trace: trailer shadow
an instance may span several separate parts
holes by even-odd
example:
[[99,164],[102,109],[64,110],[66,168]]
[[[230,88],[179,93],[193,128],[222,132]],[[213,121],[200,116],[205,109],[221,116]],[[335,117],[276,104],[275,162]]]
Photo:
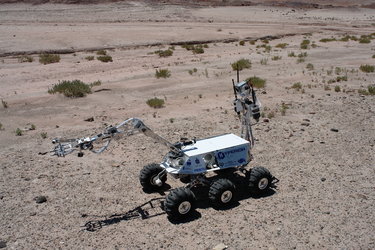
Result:
[[92,232],[100,230],[103,226],[108,226],[122,222],[131,220],[135,219],[139,219],[143,220],[147,219],[166,214],[163,209],[164,203],[164,197],[158,197],[160,198],[155,198],[148,201],[124,213],[120,214],[115,214],[111,215],[104,219],[100,220],[93,220],[87,221],[82,229],[87,231]]

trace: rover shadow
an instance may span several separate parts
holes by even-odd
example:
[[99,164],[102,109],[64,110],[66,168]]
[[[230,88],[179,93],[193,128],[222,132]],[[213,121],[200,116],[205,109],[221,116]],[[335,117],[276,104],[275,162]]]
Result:
[[163,186],[162,186],[157,190],[151,190],[144,188],[142,188],[143,192],[144,192],[148,194],[154,193],[158,193],[162,196],[165,196],[166,194],[165,192],[170,190],[171,188],[171,186],[169,184],[165,183],[164,182]]
[[169,216],[167,217],[168,221],[172,223],[173,224],[182,224],[191,222],[200,218],[201,218],[201,213],[197,212],[199,211],[193,210],[195,211],[192,211],[189,217],[183,218],[174,218]]
[[99,230],[104,226],[108,226],[122,222],[135,219],[139,219],[143,220],[162,215],[166,214],[163,209],[164,205],[164,197],[158,197],[160,198],[155,198],[148,201],[124,213],[120,214],[114,214],[104,219],[100,220],[95,220],[87,221],[82,229],[87,231],[92,232]]

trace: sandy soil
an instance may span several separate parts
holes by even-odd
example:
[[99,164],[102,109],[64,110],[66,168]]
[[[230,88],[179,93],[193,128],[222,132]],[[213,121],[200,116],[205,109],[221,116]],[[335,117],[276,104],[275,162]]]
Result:
[[[366,45],[353,40],[324,43],[319,39],[332,37],[340,38],[346,34],[358,36],[374,32],[375,10],[355,8],[303,9],[298,8],[250,6],[242,7],[204,7],[173,5],[158,5],[139,2],[123,2],[97,5],[52,5],[2,4],[0,10],[0,97],[8,107],[0,106],[0,204],[0,245],[10,249],[211,249],[222,243],[232,249],[375,249],[374,186],[375,96],[360,95],[357,91],[375,83],[375,73],[362,73],[358,67],[363,64],[375,65],[374,39]],[[244,194],[232,209],[215,211],[205,200],[199,201],[197,212],[191,220],[180,223],[168,220],[160,206],[166,193],[144,193],[138,181],[139,172],[144,164],[160,161],[167,150],[141,134],[111,143],[110,149],[100,155],[86,154],[82,159],[73,154],[62,159],[38,153],[52,150],[51,139],[57,137],[73,138],[97,133],[108,124],[115,124],[129,117],[139,117],[156,132],[174,143],[181,137],[203,138],[224,133],[240,133],[239,123],[232,109],[232,94],[231,79],[236,77],[229,64],[241,58],[252,60],[252,68],[241,71],[241,79],[254,75],[268,80],[265,88],[257,91],[263,106],[263,119],[254,127],[257,144],[254,150],[255,160],[250,165],[267,167],[280,181],[275,192],[266,197],[255,198]],[[72,99],[47,93],[48,88],[59,81],[75,79],[90,82],[100,80],[103,85],[92,88],[99,91],[82,98]],[[176,45],[172,57],[162,58],[152,52],[177,43],[207,41],[205,54],[195,54]],[[44,51],[64,52],[59,63],[45,65],[38,63],[38,53]],[[86,56],[96,56],[95,49],[104,48],[113,58],[113,62],[87,61]],[[165,108],[157,109],[147,107],[146,100],[154,97],[165,98]],[[272,49],[269,53],[258,47],[264,44],[260,39],[253,46],[248,41],[273,36],[269,43]],[[168,68],[171,72],[171,78],[157,80],[154,75],[157,68]],[[153,202],[142,207],[149,214],[143,218],[131,211],[149,201]],[[290,52],[308,54],[304,62],[297,63],[297,57],[289,57]],[[30,54],[35,60],[30,63],[19,63],[20,54]],[[103,225],[93,232],[86,231],[84,225],[89,222]],[[300,44],[305,38],[317,45],[301,51]],[[173,188],[184,185],[170,176],[167,183]],[[28,128],[35,124],[36,130],[25,130],[22,136],[15,136],[15,130]],[[47,203],[36,204],[34,197],[47,196]],[[301,82],[302,90],[290,88],[295,82]],[[339,76],[347,76],[347,81],[333,82]],[[284,50],[275,46],[281,43],[289,43]],[[283,104],[287,106],[285,114],[281,111]],[[246,41],[244,46],[238,45],[241,39]],[[340,87],[340,92],[334,92],[335,85]],[[94,116],[94,122],[83,121]],[[281,56],[280,60],[271,60],[275,56]],[[47,139],[42,138],[41,133],[47,133]],[[261,64],[262,58],[267,60],[266,65]],[[195,67],[198,72],[188,74]],[[313,65],[313,69],[306,68],[309,63]]]

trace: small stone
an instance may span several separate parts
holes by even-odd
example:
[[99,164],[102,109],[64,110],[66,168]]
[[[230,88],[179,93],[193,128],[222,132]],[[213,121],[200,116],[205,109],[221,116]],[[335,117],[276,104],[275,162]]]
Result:
[[320,144],[325,144],[325,142],[324,141],[320,141]]
[[38,196],[33,199],[38,203],[38,204],[43,203],[47,201],[47,198],[44,196]]
[[304,126],[309,126],[311,124],[308,122],[302,122],[301,125]]
[[0,248],[4,248],[7,247],[6,243],[8,242],[5,241],[0,241]]
[[112,167],[116,167],[116,168],[120,167],[120,164],[116,163],[114,163],[113,162]]
[[59,128],[59,125],[57,125],[54,127]]
[[86,119],[83,121],[92,122],[94,121],[94,117],[90,117]]
[[369,198],[365,195],[361,194],[357,194],[358,198],[367,200]]
[[264,117],[263,122],[267,123],[271,121],[267,118],[265,118]]
[[322,182],[326,181],[326,178],[322,177],[321,180]]
[[310,122],[310,120],[308,119],[303,119],[303,121]]
[[31,211],[30,216],[35,216],[36,214],[36,212],[32,212]]
[[315,141],[313,139],[309,139],[307,142],[311,143]]
[[330,131],[334,132],[338,132],[339,130],[335,128],[331,128]]
[[212,249],[215,250],[224,250],[228,248],[228,246],[227,246],[223,243],[221,243],[217,245]]

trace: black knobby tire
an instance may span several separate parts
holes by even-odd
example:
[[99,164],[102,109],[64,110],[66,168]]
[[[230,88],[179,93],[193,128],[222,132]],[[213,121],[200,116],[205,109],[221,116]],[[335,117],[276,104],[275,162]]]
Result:
[[160,172],[164,170],[159,164],[152,163],[154,164],[145,165],[144,168],[140,171],[140,175],[139,177],[140,183],[145,190],[149,190],[151,191],[160,189],[165,183],[167,179],[167,175],[165,174],[160,178],[162,182],[162,186],[159,186],[154,183],[154,179]]
[[191,215],[195,208],[195,197],[193,192],[188,188],[184,187],[180,187],[171,191],[167,196],[165,202],[165,212],[172,218],[178,219],[185,218],[189,217]]
[[263,167],[255,167],[250,170],[250,171],[248,175],[249,185],[250,191],[255,194],[262,194],[266,192],[267,192],[271,185],[272,180],[272,176],[268,169],[267,169]]
[[225,178],[221,178],[214,181],[212,183],[209,190],[209,194],[208,195],[210,200],[213,204],[213,206],[218,207],[218,208],[227,206],[231,204],[235,201],[235,194],[236,188],[232,181],[229,181],[231,180]]

